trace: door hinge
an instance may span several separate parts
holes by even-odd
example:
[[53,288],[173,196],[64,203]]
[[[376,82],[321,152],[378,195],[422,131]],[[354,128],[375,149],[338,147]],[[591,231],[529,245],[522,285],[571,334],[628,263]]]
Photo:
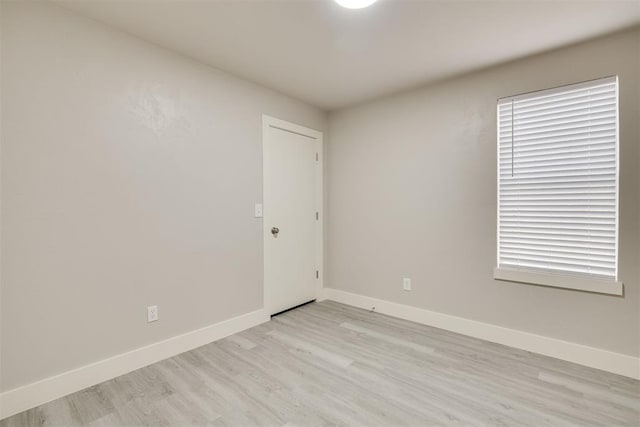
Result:
[[315,216],[317,221],[318,219],[319,221],[319,213],[316,211]]
[[319,279],[319,272],[320,271],[316,270],[316,279]]
[[315,158],[316,156],[316,161],[319,161],[319,153],[316,153]]

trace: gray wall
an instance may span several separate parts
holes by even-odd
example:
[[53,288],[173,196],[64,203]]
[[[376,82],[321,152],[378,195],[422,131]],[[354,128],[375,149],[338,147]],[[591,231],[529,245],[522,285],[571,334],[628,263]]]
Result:
[[[328,161],[329,196],[328,273],[325,286],[360,294],[636,356],[640,354],[640,204],[640,128],[640,30],[636,29],[496,67],[412,91],[332,113],[329,119],[330,143]],[[614,74],[620,76],[620,121],[621,159],[620,188],[620,278],[625,284],[625,297],[619,297],[523,284],[494,281],[491,274],[496,262],[496,100],[501,97]],[[413,292],[402,291],[402,277],[413,278]]]
[[[1,313],[2,353],[1,390],[6,390],[188,331],[262,308],[262,221],[253,217],[253,204],[261,200],[261,117],[264,113],[323,131],[326,116],[322,111],[266,89],[232,77],[52,5],[2,2],[1,43],[2,136],[2,302]],[[160,321],[150,324],[146,323],[146,305],[159,304]]]

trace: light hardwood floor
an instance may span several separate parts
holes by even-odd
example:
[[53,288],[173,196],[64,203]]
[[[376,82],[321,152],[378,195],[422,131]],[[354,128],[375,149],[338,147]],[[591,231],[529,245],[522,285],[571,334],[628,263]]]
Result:
[[270,322],[22,413],[0,422],[0,426],[61,425],[119,426],[124,425],[333,425],[384,426],[409,425],[605,425],[640,425],[640,382],[578,365],[331,302],[311,304],[276,317]]

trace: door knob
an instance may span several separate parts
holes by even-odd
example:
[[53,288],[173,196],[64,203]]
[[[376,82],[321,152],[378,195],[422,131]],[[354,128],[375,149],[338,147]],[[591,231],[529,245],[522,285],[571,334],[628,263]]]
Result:
[[273,234],[276,238],[279,232],[280,231],[278,227],[272,227],[271,230],[272,236]]

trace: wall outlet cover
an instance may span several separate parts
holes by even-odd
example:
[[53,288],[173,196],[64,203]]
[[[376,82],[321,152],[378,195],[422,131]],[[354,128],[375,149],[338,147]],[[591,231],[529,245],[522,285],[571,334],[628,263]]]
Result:
[[147,309],[147,316],[148,322],[153,322],[157,321],[159,317],[158,310],[158,306],[154,305],[155,306],[148,306]]

